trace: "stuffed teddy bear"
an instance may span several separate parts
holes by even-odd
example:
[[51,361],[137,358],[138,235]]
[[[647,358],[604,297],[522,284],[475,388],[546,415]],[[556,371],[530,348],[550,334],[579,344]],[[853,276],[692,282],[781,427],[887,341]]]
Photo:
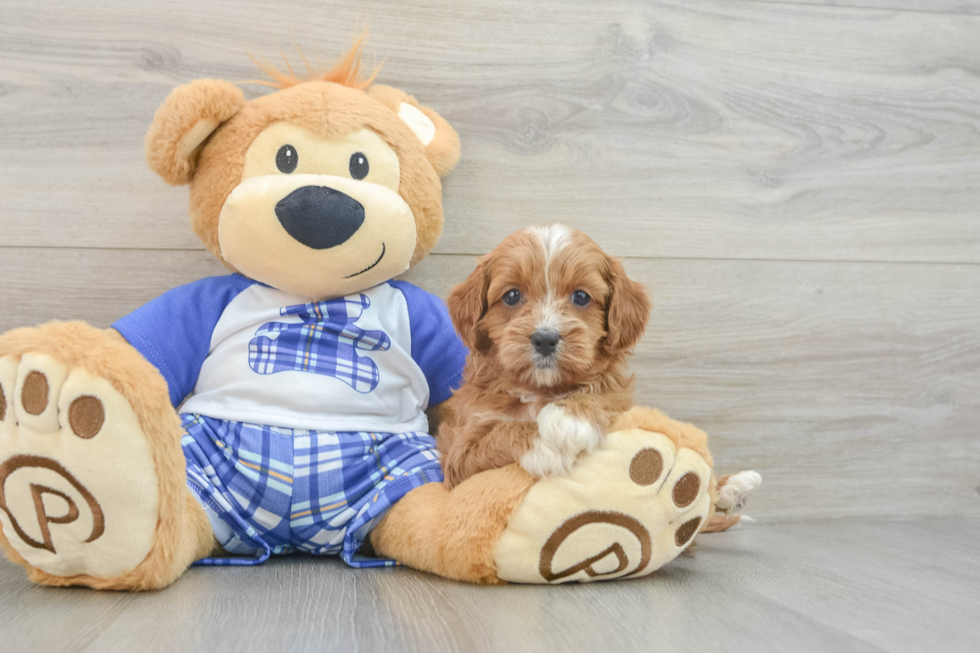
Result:
[[137,590],[165,587],[193,564],[259,564],[275,553],[336,554],[354,568],[402,564],[464,581],[547,583],[643,576],[677,556],[706,524],[717,489],[704,433],[650,410],[636,409],[622,416],[599,449],[581,460],[568,476],[534,479],[517,465],[482,473],[447,491],[426,416],[458,387],[466,355],[440,299],[396,278],[421,260],[435,246],[442,229],[441,179],[459,160],[459,138],[445,120],[409,95],[360,76],[360,41],[335,67],[305,79],[271,70],[277,90],[247,102],[236,84],[206,78],[175,89],[160,107],[145,139],[148,164],[170,185],[190,184],[190,216],[195,233],[230,273],[175,288],[104,330],[74,322],[19,329],[0,336],[0,545],[39,584]]

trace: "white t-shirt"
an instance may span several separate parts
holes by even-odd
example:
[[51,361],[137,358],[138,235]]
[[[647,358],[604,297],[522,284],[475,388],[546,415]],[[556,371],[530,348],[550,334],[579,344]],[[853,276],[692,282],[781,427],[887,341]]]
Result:
[[443,402],[460,382],[466,351],[456,336],[442,301],[406,282],[391,281],[347,297],[313,303],[236,275],[206,279],[172,290],[112,325],[158,369],[168,382],[172,402],[184,413],[195,413],[214,418],[270,426],[321,431],[428,432],[425,408]]

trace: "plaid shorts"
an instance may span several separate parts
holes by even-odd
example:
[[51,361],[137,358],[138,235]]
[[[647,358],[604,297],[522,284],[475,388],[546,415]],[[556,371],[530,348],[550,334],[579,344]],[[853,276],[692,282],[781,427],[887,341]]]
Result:
[[230,553],[247,557],[206,558],[194,564],[217,565],[250,565],[263,563],[270,555],[301,551],[322,555],[339,554],[352,567],[392,566],[395,562],[356,554],[368,533],[393,504],[411,490],[429,482],[442,482],[443,476],[433,436],[417,433],[322,432],[279,428],[212,419],[194,414],[184,414],[182,445],[187,464],[188,485],[206,509],[219,544]]

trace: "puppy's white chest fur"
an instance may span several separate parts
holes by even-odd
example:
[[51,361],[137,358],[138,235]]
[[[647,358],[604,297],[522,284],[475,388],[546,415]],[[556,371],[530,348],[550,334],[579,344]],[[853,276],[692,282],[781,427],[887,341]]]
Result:
[[592,423],[573,416],[556,404],[549,404],[538,413],[537,420],[539,435],[532,447],[521,459],[521,466],[532,475],[538,478],[551,475],[566,475],[573,466],[579,454],[592,452],[600,441],[602,434]]

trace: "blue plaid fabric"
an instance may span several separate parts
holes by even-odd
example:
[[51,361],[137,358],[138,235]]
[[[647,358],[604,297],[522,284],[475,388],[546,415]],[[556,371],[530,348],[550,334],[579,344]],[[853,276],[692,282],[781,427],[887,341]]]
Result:
[[390,337],[382,331],[365,331],[353,324],[370,305],[370,301],[364,294],[314,303],[284,307],[281,311],[282,316],[296,315],[302,319],[300,323],[268,322],[258,329],[249,346],[249,364],[254,371],[264,375],[287,371],[302,371],[335,377],[362,393],[369,393],[377,387],[379,380],[379,370],[371,358],[358,356],[354,350],[384,351],[390,348]]
[[387,434],[359,432],[319,432],[270,427],[219,420],[188,413],[182,416],[185,433],[181,442],[187,462],[188,484],[209,513],[218,541],[226,551],[249,557],[207,558],[195,564],[226,565],[261,564],[271,555],[300,551],[321,555],[339,554],[352,567],[392,566],[394,561],[361,556],[356,553],[371,529],[388,509],[409,491],[426,483],[444,480],[433,436],[417,433]]

